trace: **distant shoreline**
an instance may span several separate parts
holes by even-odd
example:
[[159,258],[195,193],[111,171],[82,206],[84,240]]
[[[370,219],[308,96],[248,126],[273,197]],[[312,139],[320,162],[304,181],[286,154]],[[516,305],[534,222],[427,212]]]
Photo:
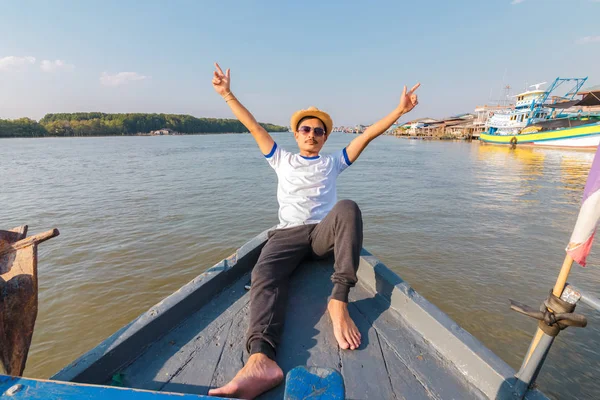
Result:
[[[36,137],[95,137],[118,136],[163,136],[197,134],[246,133],[247,129],[238,119],[208,118],[198,118],[190,115],[176,114],[118,113],[118,114],[94,112],[87,112],[83,113],[69,113],[47,114],[39,121],[26,118],[7,120],[0,119],[0,137],[5,138]],[[288,131],[287,127],[266,123],[259,124],[268,131]]]
[[[14,137],[6,136],[0,136],[0,140],[5,139],[28,139],[51,138],[65,139],[68,138],[90,138],[113,137],[175,137],[186,136],[209,135],[220,135],[243,134],[250,134],[250,132],[203,132],[199,133],[188,133],[182,134],[160,135],[155,135],[147,133],[141,134],[125,134],[103,135],[90,135],[68,136],[41,135],[35,136],[12,136]],[[268,132],[271,133],[281,133],[279,132]]]

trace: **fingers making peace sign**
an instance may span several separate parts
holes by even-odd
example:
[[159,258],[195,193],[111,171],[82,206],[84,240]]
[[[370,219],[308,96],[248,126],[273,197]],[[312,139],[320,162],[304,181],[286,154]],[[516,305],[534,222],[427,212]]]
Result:
[[405,85],[401,97],[399,107],[404,114],[412,110],[418,103],[418,98],[415,92],[420,86],[420,83],[417,83],[408,93]]
[[223,96],[230,93],[230,69],[227,69],[225,74],[217,63],[215,63],[215,68],[214,75],[212,81],[213,86],[215,90],[219,95]]

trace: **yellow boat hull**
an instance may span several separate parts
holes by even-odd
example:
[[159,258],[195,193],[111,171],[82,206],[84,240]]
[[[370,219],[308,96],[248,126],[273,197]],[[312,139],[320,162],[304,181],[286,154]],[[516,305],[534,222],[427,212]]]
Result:
[[494,144],[513,145],[516,139],[516,145],[529,145],[555,147],[588,148],[596,148],[600,142],[600,123],[585,125],[581,125],[577,127],[542,132],[513,135],[499,135],[484,133],[480,133],[480,141]]

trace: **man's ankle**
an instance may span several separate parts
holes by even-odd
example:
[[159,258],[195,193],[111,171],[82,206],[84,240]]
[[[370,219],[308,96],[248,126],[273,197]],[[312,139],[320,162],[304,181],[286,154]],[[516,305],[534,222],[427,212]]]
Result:
[[335,283],[332,291],[330,299],[334,299],[343,302],[347,303],[350,289],[350,287],[339,283]]
[[255,354],[262,354],[274,361],[276,356],[275,349],[267,342],[261,339],[256,339],[251,342],[249,348],[250,346],[249,352],[251,356]]

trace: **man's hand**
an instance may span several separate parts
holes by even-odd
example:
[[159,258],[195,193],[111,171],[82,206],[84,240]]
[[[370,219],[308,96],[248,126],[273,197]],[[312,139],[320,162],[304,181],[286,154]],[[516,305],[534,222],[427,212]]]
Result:
[[415,92],[420,86],[420,83],[417,83],[408,93],[405,85],[401,97],[400,102],[398,108],[399,111],[403,114],[410,112],[418,103],[418,98]]
[[215,90],[219,95],[224,96],[230,93],[230,69],[227,69],[225,74],[217,63],[215,63],[215,68],[214,75],[212,81],[213,86]]

